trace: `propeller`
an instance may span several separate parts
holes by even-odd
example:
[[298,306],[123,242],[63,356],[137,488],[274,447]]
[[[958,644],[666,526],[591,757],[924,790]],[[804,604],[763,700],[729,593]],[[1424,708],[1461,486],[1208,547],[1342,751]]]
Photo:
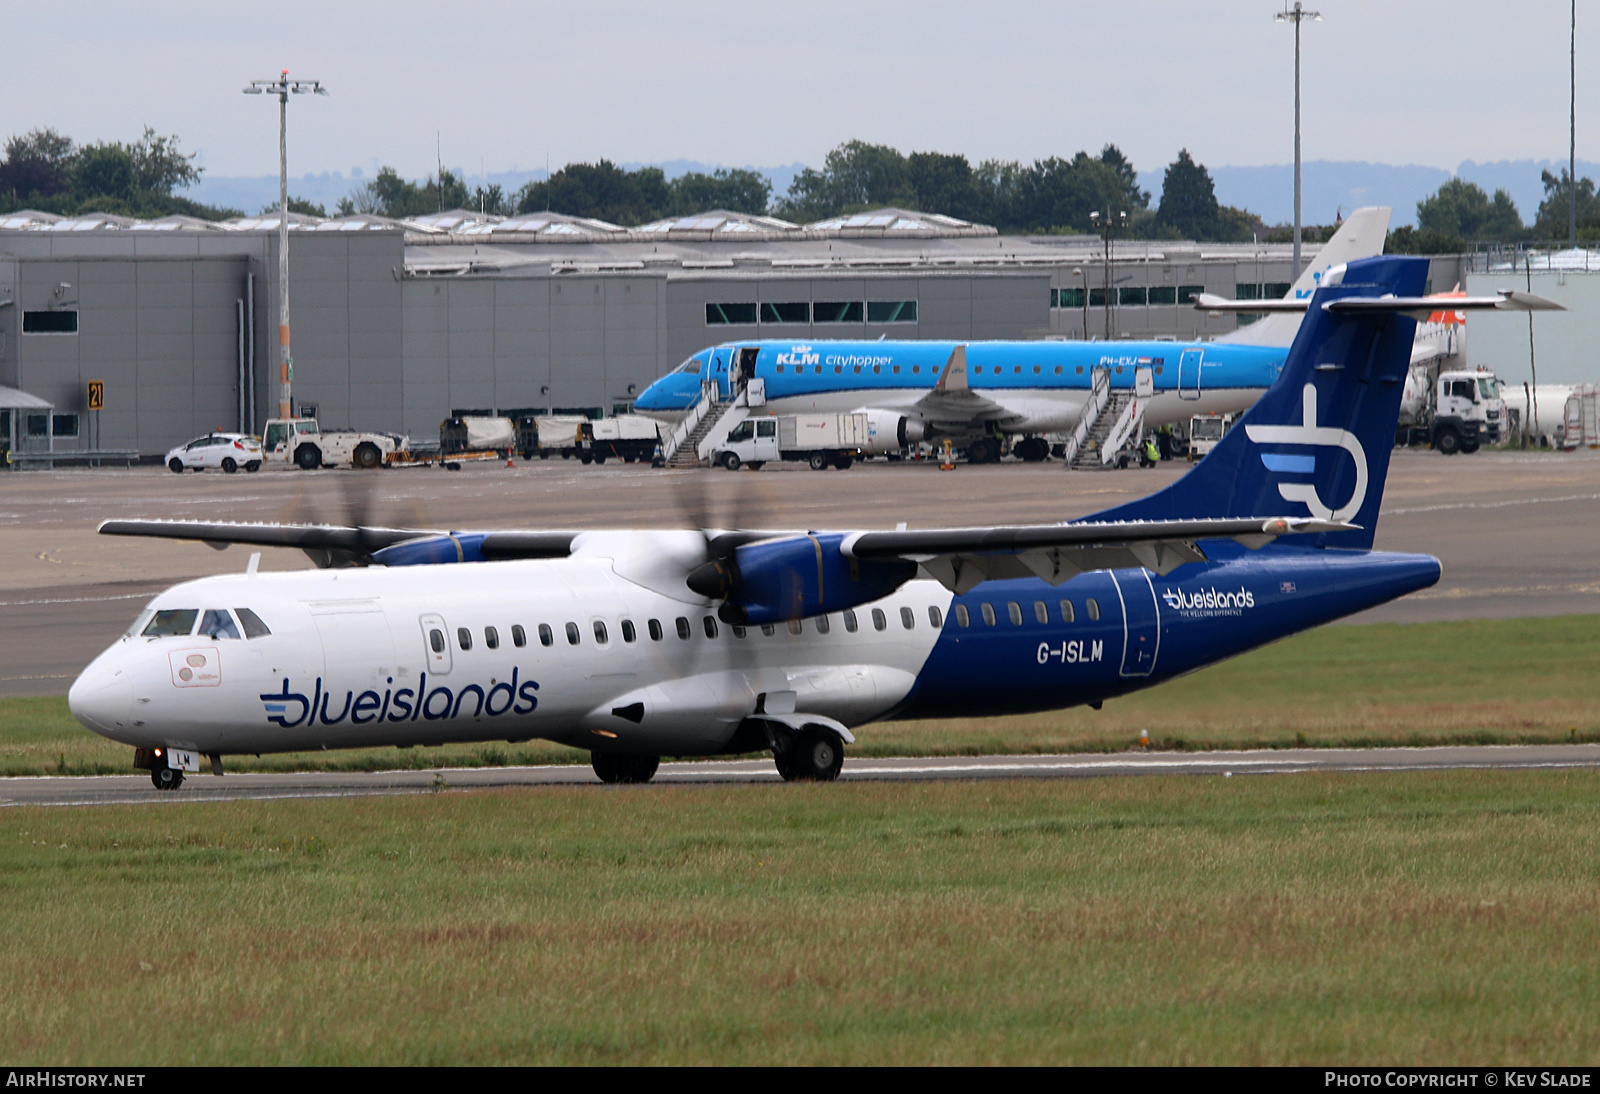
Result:
[[[337,473],[315,477],[316,481],[302,484],[287,523],[339,530],[344,533],[333,543],[302,546],[302,550],[319,569],[370,564],[374,553],[397,543],[431,534],[420,519],[407,519],[408,528],[379,526],[373,518],[377,510],[377,476],[365,473]],[[419,505],[413,498],[405,515],[409,518],[420,518]]]

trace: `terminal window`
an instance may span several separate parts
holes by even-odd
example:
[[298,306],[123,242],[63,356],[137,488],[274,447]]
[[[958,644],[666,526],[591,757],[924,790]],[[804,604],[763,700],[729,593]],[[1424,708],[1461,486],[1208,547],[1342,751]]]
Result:
[[749,303],[707,303],[706,308],[706,325],[756,324],[757,306],[753,301]]
[[53,310],[51,311],[26,311],[23,316],[23,333],[40,334],[77,334],[79,330],[79,318],[77,310]]
[[1180,285],[1177,290],[1177,303],[1181,305],[1191,305],[1204,290],[1204,285]]
[[1063,288],[1058,291],[1060,308],[1083,308],[1085,295],[1083,288]]
[[1118,306],[1144,306],[1146,302],[1146,288],[1142,286],[1126,286],[1118,289]]
[[814,323],[859,323],[863,321],[864,309],[862,301],[850,301],[848,302],[818,302],[813,305]]
[[760,322],[766,324],[805,324],[810,322],[811,307],[808,302],[770,303],[764,302],[760,304]]
[[917,301],[868,301],[867,306],[867,320],[873,323],[909,323],[917,321]]
[[52,419],[52,429],[54,436],[76,438],[79,434],[79,415],[75,413],[69,414],[53,414]]
[[1172,286],[1151,286],[1148,291],[1148,303],[1153,306],[1158,305],[1171,305],[1177,303],[1177,289]]

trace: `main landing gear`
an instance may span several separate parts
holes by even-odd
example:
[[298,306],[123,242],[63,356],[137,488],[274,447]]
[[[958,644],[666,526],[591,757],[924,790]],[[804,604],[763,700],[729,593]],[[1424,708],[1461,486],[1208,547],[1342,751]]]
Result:
[[649,782],[658,770],[660,760],[659,756],[645,756],[600,752],[591,752],[591,767],[602,782],[609,784],[640,784]]
[[809,726],[797,731],[773,731],[772,745],[775,764],[779,773],[785,781],[832,781],[840,774],[843,760],[843,742],[834,732],[821,727]]

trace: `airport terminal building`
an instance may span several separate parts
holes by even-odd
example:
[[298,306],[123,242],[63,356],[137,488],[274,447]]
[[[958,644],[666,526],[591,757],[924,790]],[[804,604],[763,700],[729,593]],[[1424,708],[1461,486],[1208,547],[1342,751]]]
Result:
[[[441,419],[457,411],[625,413],[637,393],[702,347],[735,339],[1198,339],[1232,331],[1241,320],[1198,312],[1188,302],[1199,291],[1237,299],[1280,296],[1291,281],[1290,245],[1114,241],[1109,251],[1093,236],[1000,236],[991,228],[932,214],[886,209],[804,225],[719,211],[632,228],[545,212],[501,218],[457,210],[400,222],[366,215],[324,220],[290,214],[290,291],[295,402],[326,425],[435,436]],[[0,216],[0,384],[50,403],[50,409],[0,406],[0,444],[62,452],[124,450],[149,456],[211,429],[258,433],[277,408],[278,239],[276,214],[217,224],[179,216],[140,222],[99,213],[71,218],[23,212]],[[1461,279],[1459,259],[1435,259],[1432,283],[1445,289]],[[89,409],[89,383],[103,383],[103,409]]]

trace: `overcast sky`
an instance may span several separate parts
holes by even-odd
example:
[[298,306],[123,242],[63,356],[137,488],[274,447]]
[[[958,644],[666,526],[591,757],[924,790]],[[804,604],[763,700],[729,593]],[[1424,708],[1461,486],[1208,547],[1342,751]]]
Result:
[[[0,67],[0,137],[48,125],[80,141],[136,139],[145,124],[180,137],[212,176],[276,173],[276,104],[239,93],[249,80],[278,74],[321,79],[333,95],[290,101],[291,175],[392,165],[411,178],[433,171],[437,138],[446,164],[492,173],[606,158],[619,162],[685,159],[730,165],[820,164],[827,150],[851,137],[916,150],[1028,161],[1116,142],[1145,171],[1168,163],[1182,146],[1207,165],[1261,165],[1292,161],[1293,33],[1270,0],[1140,0],[1132,3],[808,0],[804,3],[588,0],[584,3],[487,2],[347,4],[293,0],[246,5],[149,0],[142,3],[35,3],[8,9],[6,61]],[[1465,160],[1566,159],[1568,143],[1568,0],[1313,0],[1326,21],[1304,27],[1304,157],[1453,167]],[[1589,58],[1600,57],[1600,9],[1579,5],[1578,158],[1600,155],[1600,81]]]

